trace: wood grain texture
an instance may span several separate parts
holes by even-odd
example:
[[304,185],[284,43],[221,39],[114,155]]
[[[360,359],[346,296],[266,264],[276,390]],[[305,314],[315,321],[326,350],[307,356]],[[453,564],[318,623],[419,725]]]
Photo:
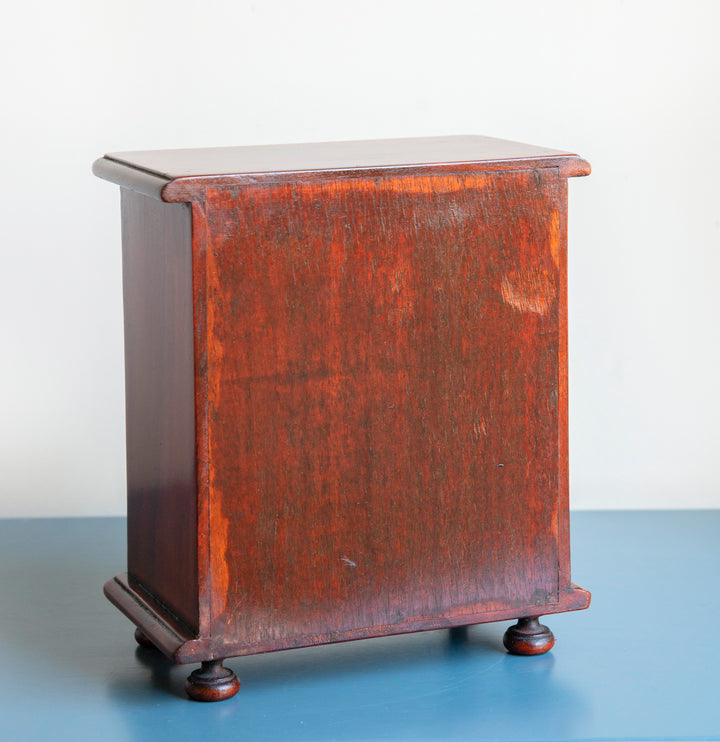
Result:
[[564,184],[555,168],[528,171],[392,177],[207,190],[203,224],[193,226],[208,239],[208,383],[210,511],[211,634],[223,643],[260,650],[284,643],[317,643],[362,627],[382,634],[441,614],[448,618],[555,604],[568,584],[560,585],[559,473],[560,313],[561,212],[566,208]]
[[184,622],[180,622],[167,612],[158,607],[157,602],[148,596],[146,589],[141,593],[131,586],[127,574],[119,574],[106,582],[103,589],[106,598],[135,624],[155,647],[177,664],[201,661],[214,658],[208,641],[197,637],[195,632],[189,630]]
[[[387,627],[363,627],[352,630],[340,629],[322,641],[317,637],[298,636],[293,639],[264,644],[262,648],[238,642],[234,644],[209,635],[199,636],[174,622],[129,585],[127,575],[121,574],[106,582],[104,589],[105,596],[142,631],[157,649],[178,664],[184,664],[291,648],[308,646],[330,642],[348,641],[379,636],[445,628],[449,629],[474,624],[536,616],[539,610],[537,606],[499,611],[482,610],[478,613],[458,616],[435,615]],[[559,602],[541,608],[547,614],[586,609],[590,602],[590,593],[572,584],[566,591],[561,591]]]
[[562,178],[590,174],[590,165],[576,154],[483,136],[450,136],[409,139],[373,140],[354,142],[338,142],[109,153],[95,162],[93,168],[95,174],[122,186],[170,202],[203,201],[206,187],[229,186],[286,179],[291,172],[295,180],[384,176],[391,172],[396,176],[404,172],[417,175],[448,174],[453,171],[462,172],[471,164],[479,165],[485,170],[523,170],[535,168],[557,168]]
[[250,146],[110,153],[104,157],[171,179],[215,175],[233,175],[254,173],[347,171],[362,168],[390,168],[435,164],[446,165],[450,163],[482,163],[486,166],[494,162],[502,162],[506,169],[511,169],[513,161],[525,162],[532,159],[537,167],[542,159],[579,158],[573,154],[559,150],[483,136],[447,136],[435,137]]
[[[123,185],[123,240],[126,341],[128,460],[128,573],[106,583],[106,596],[138,626],[144,638],[177,662],[213,662],[228,657],[337,641],[515,618],[521,627],[536,627],[536,616],[588,607],[590,594],[570,582],[567,399],[567,177],[589,173],[589,166],[576,155],[479,137],[376,142],[180,152],[123,153],[98,160],[96,173]],[[226,674],[217,662],[190,689],[200,696]],[[534,640],[539,652],[552,646],[548,632]],[[211,692],[219,698],[236,690],[235,681]],[[522,650],[528,630],[508,639]]]
[[124,189],[122,196],[123,254],[123,278],[125,326],[127,479],[128,487],[128,568],[131,584],[159,606],[196,631],[198,625],[196,477],[192,269],[190,208],[186,205],[169,205]]

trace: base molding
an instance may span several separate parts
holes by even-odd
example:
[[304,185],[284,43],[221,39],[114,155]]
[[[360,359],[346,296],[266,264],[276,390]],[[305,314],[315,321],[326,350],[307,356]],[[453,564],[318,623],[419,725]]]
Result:
[[135,624],[152,644],[170,659],[179,664],[198,662],[213,658],[208,656],[210,653],[209,640],[188,635],[185,631],[168,617],[161,614],[130,586],[127,574],[120,574],[104,584],[104,594],[115,606]]
[[173,622],[171,618],[162,614],[129,585],[127,574],[121,574],[105,583],[104,590],[106,597],[130,619],[156,647],[177,664],[208,661],[303,647],[428,630],[442,629],[585,609],[590,604],[590,593],[573,584],[559,594],[559,599],[554,603],[468,613],[455,613],[446,616],[414,617],[394,625],[384,625],[320,635],[304,636],[258,643],[241,643],[229,641],[213,642],[211,637],[200,637],[189,635],[186,629]]

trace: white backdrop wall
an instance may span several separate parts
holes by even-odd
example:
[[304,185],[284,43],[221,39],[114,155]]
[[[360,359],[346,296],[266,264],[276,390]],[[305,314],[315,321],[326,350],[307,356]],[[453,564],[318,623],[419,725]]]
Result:
[[571,482],[573,508],[720,507],[720,395],[717,381],[720,364],[720,147],[720,51],[716,41],[720,7],[714,0],[659,2],[553,0],[518,2],[357,0],[247,1],[127,0],[121,4],[80,0],[57,2],[12,3],[0,32],[2,134],[0,315],[2,422],[0,429],[0,516],[110,515],[124,513],[124,420],[119,188],[90,176],[91,161],[107,151],[477,133],[577,151],[593,163],[593,176],[571,181],[570,220]]

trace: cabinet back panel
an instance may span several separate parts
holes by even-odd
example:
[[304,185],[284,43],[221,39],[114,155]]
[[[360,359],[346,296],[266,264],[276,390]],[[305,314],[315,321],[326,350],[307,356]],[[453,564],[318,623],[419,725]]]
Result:
[[562,496],[560,406],[564,401],[558,361],[562,329],[565,185],[554,168],[524,171],[405,175],[207,189],[202,216],[207,264],[207,380],[210,612],[213,634],[232,645],[273,646],[326,641],[344,631],[372,627],[380,634],[428,616],[453,616],[556,603],[559,593],[558,504]]

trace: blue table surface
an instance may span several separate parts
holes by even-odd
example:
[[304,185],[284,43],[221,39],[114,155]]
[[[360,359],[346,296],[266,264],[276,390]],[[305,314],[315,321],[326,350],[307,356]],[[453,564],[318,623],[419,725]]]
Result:
[[434,631],[227,660],[243,684],[236,698],[219,704],[201,704],[185,699],[184,679],[193,666],[174,666],[154,651],[135,648],[131,624],[101,596],[102,582],[125,568],[125,519],[4,520],[0,525],[0,740],[38,740],[274,740],[675,740],[720,739],[720,511],[650,511],[642,512],[581,512],[572,514],[573,580],[594,594],[589,610],[546,617],[557,642],[550,654],[529,658],[510,656],[502,649],[502,635],[510,621],[471,627],[466,641],[453,643],[447,631]]

